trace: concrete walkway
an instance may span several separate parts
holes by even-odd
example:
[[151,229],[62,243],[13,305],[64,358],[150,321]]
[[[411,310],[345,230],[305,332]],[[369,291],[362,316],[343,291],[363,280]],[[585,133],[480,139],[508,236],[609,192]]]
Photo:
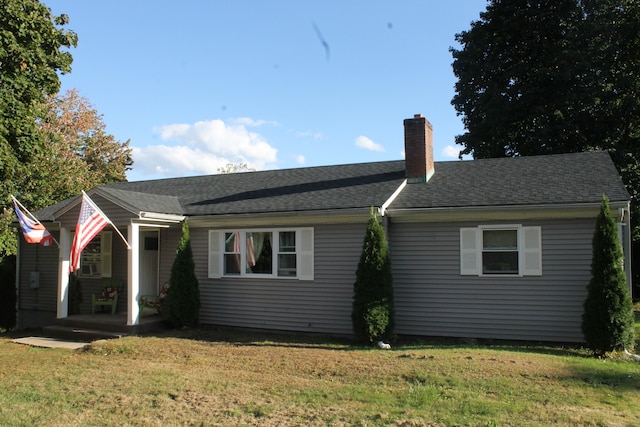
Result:
[[77,350],[75,349],[80,349],[88,345],[88,343],[63,340],[55,338],[41,337],[25,337],[12,340],[12,342],[22,344],[28,345],[36,347],[51,348],[63,348]]

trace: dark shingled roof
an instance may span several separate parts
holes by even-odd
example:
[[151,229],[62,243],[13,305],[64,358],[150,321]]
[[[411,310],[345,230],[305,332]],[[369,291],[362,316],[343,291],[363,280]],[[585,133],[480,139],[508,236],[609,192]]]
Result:
[[604,152],[587,152],[581,153],[509,158],[482,159],[471,161],[438,162],[435,166],[435,173],[427,184],[408,184],[406,188],[391,205],[390,209],[497,206],[567,204],[600,202],[604,193],[611,201],[622,201],[629,200],[629,196],[608,153]]
[[[192,216],[199,215],[285,213],[354,209],[380,206],[387,201],[405,179],[404,161],[380,162],[225,174],[109,184],[100,187],[99,191],[135,210],[141,211]],[[435,162],[435,173],[428,183],[408,184],[390,206],[389,210],[400,209],[561,204],[588,203],[599,203],[604,193],[613,201],[627,201],[629,196],[607,152],[588,152],[572,154],[443,162]],[[46,218],[68,203],[71,199],[41,211]]]
[[[119,198],[133,206],[140,206],[139,192],[160,197],[177,197],[182,208],[181,212],[169,211],[160,211],[160,213],[177,213],[187,215],[239,214],[351,209],[378,206],[391,196],[404,179],[404,161],[385,162],[251,172],[168,179],[149,181],[114,183],[100,188],[109,191],[119,190]],[[126,199],[122,190],[132,192],[130,197]]]

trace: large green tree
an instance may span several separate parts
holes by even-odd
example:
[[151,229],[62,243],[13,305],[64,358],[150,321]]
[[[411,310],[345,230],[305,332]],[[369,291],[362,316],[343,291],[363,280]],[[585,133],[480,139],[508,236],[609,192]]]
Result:
[[51,11],[37,0],[2,0],[2,12],[0,16],[0,183],[4,193],[12,187],[6,182],[16,170],[31,160],[42,144],[42,139],[37,130],[37,121],[40,107],[48,95],[56,94],[60,88],[59,73],[65,73],[71,70],[72,57],[66,49],[77,45],[77,35],[62,28],[68,21],[67,15],[52,16]]
[[456,35],[460,48],[452,48],[453,70],[458,80],[452,104],[462,119],[466,129],[465,133],[456,137],[456,142],[462,145],[461,155],[471,155],[475,158],[533,155],[598,150],[609,151],[632,197],[635,242],[640,241],[638,197],[640,189],[640,43],[640,2],[636,0],[490,0],[479,20],[471,23],[471,28]]
[[8,231],[7,226],[11,216],[9,194],[16,193],[26,171],[33,167],[34,158],[42,152],[44,145],[43,135],[38,129],[38,122],[42,115],[41,108],[47,97],[56,94],[60,89],[59,73],[70,72],[72,59],[68,49],[77,45],[77,36],[74,32],[64,30],[69,18],[65,15],[52,16],[51,11],[37,0],[1,0],[2,9],[0,13],[0,204],[4,207],[0,221],[0,255],[15,252],[15,240]]

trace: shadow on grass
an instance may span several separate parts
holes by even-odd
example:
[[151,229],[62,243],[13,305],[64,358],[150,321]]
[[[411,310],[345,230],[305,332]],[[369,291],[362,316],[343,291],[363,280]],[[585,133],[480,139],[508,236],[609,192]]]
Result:
[[533,353],[560,356],[590,357],[590,353],[579,344],[571,343],[543,342],[520,341],[504,340],[482,339],[456,338],[442,338],[438,337],[422,338],[415,338],[414,337],[401,339],[398,343],[400,348],[406,350],[413,349],[417,350],[440,349],[470,349],[475,350],[482,349],[498,351],[525,353]]
[[[376,344],[364,344],[351,337],[320,334],[297,333],[282,331],[264,331],[227,327],[200,327],[202,328],[170,329],[152,335],[158,337],[167,337],[207,342],[224,342],[240,346],[271,346],[295,348],[309,348],[347,351],[377,349]],[[449,349],[453,350],[464,349],[484,349],[509,352],[533,353],[559,356],[567,356],[590,357],[590,353],[577,345],[553,343],[541,343],[469,339],[430,337],[410,337],[404,336],[399,338],[391,345],[394,351]]]
[[266,330],[260,331],[248,329],[228,327],[199,327],[201,328],[168,329],[160,333],[153,334],[153,336],[161,338],[166,337],[206,342],[224,342],[239,346],[274,346],[296,348],[309,348],[339,350],[349,350],[358,348],[357,343],[349,337],[331,336],[323,334],[313,334]]
[[[629,367],[629,363],[611,363],[610,361],[594,360],[594,363],[587,363],[573,364],[571,368],[573,375],[568,379],[581,382],[585,387],[598,388],[604,388],[620,390],[640,391],[640,371]],[[636,362],[630,362],[636,364]]]

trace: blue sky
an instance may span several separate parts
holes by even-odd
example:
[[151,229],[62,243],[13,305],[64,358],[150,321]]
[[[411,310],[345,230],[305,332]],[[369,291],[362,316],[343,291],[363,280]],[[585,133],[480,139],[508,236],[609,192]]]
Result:
[[108,132],[119,141],[130,140],[135,168],[127,175],[130,181],[216,173],[226,163],[245,163],[257,170],[394,160],[403,158],[403,120],[421,112],[434,126],[434,154],[437,161],[458,159],[454,137],[465,131],[450,102],[454,94],[455,77],[452,73],[450,47],[455,45],[454,35],[469,28],[486,6],[486,0],[321,1],[279,0],[265,1],[149,0],[41,0],[57,15],[65,13],[71,18],[68,27],[79,35],[78,47],[71,51],[74,58],[72,73],[62,76],[62,90],[75,88],[101,113]]

